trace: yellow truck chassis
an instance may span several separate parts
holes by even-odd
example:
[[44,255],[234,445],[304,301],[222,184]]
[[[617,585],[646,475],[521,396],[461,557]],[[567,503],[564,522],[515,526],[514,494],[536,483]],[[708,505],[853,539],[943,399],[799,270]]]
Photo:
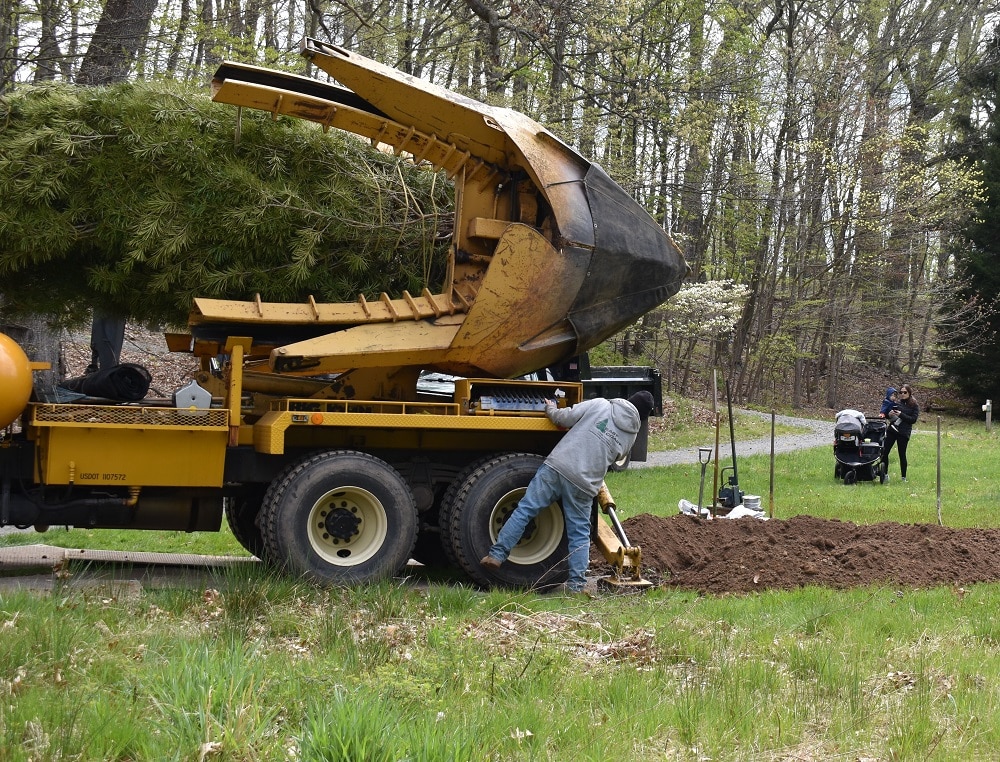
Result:
[[[460,379],[452,403],[284,398],[271,401],[262,415],[242,407],[238,424],[231,424],[228,396],[209,409],[182,409],[147,403],[122,405],[31,403],[24,412],[25,429],[31,442],[31,491],[7,497],[1,522],[44,527],[62,523],[92,527],[218,531],[224,515],[237,538],[252,553],[319,582],[335,584],[370,581],[397,573],[410,557],[431,565],[456,565],[481,585],[545,586],[562,580],[566,550],[561,511],[554,505],[539,518],[502,572],[489,573],[477,564],[543,458],[563,434],[538,410],[502,411],[483,407],[483,401],[500,391],[539,401],[551,396],[571,405],[583,398],[581,383]],[[228,365],[224,385],[236,399],[242,399],[241,366]]]

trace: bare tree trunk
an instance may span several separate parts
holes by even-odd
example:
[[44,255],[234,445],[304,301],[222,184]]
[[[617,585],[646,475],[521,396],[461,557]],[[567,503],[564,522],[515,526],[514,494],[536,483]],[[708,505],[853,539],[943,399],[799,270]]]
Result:
[[263,43],[265,48],[274,49],[278,49],[277,22],[274,3],[267,3],[263,9],[264,18],[263,31]]
[[483,22],[483,26],[480,30],[484,41],[485,59],[482,64],[486,82],[486,93],[493,93],[498,91],[501,62],[500,33],[500,17],[498,11],[490,4],[489,0],[465,0],[467,7]]
[[89,85],[105,85],[126,80],[148,31],[157,0],[108,0],[97,26],[77,76],[78,83]]
[[37,63],[33,80],[37,82],[53,80],[60,75],[66,76],[64,68],[66,64],[59,46],[57,35],[59,4],[58,0],[40,0],[38,8],[41,25]]
[[594,95],[597,78],[596,66],[599,52],[593,49],[593,41],[586,42],[588,49],[582,63],[583,67],[583,103],[578,142],[581,153],[587,157],[593,156],[596,150],[597,138],[597,130],[600,123],[599,110]]
[[180,59],[182,47],[190,24],[191,10],[190,0],[180,0],[180,7],[175,36],[168,56],[166,68],[167,73],[172,75],[177,71],[177,67]]
[[[108,0],[87,51],[78,74],[78,82],[87,85],[106,85],[125,80],[146,38],[157,0]],[[110,345],[120,348],[124,338],[125,316],[95,316],[92,327],[92,336],[105,336]],[[99,352],[95,350],[92,370],[103,369],[116,365],[120,360],[116,352]]]
[[196,55],[195,68],[213,68],[222,61],[217,50],[215,36],[213,31],[215,24],[215,15],[212,0],[200,0],[201,4],[199,17],[201,23]]
[[[701,130],[692,131],[683,168],[677,226],[676,230],[688,262],[692,269],[693,280],[703,279],[704,260],[707,247],[707,238],[705,226],[704,187],[709,166],[707,145],[703,145],[703,140],[708,140],[711,125],[703,125]],[[697,81],[705,64],[705,22],[704,3],[699,2],[693,11],[688,39],[690,60],[687,73],[690,80]],[[703,88],[690,93],[700,109],[704,108],[707,95]]]
[[551,124],[562,124],[568,121],[569,116],[567,112],[568,104],[563,92],[567,80],[566,69],[567,39],[570,26],[570,15],[567,6],[569,0],[549,0],[553,24],[552,43],[552,58],[551,63],[552,71],[549,83],[549,101],[548,118]]
[[5,93],[13,83],[18,53],[16,32],[15,11],[16,0],[0,0],[0,94]]

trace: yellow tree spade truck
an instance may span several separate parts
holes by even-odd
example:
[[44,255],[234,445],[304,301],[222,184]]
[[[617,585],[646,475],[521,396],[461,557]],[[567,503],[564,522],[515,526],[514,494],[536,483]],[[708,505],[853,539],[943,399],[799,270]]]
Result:
[[[479,585],[527,586],[559,582],[565,575],[566,538],[558,505],[541,513],[503,568],[489,572],[478,565],[545,455],[563,435],[541,412],[546,397],[572,404],[584,397],[580,382],[515,380],[591,349],[674,294],[688,269],[682,254],[661,226],[602,170],[521,113],[480,103],[337,47],[307,38],[301,53],[339,84],[236,63],[223,63],[213,79],[213,100],[349,131],[447,175],[455,185],[455,224],[446,279],[440,289],[333,304],[195,299],[186,334],[167,334],[168,347],[201,357],[201,373],[170,399],[114,404],[89,398],[70,405],[32,400],[32,364],[11,338],[0,337],[0,525],[218,531],[224,516],[240,543],[259,558],[315,582],[330,584],[369,582],[396,574],[411,557],[426,563],[458,565]],[[431,401],[417,390],[422,370],[459,375],[451,401]],[[623,553],[612,541],[604,553]]]

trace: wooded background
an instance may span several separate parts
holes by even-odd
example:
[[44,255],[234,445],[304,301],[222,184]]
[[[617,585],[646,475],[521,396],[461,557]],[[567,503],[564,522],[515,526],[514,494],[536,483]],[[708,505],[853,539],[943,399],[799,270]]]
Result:
[[938,362],[942,345],[959,352],[986,338],[993,303],[963,293],[963,231],[986,198],[980,170],[965,151],[968,135],[988,119],[991,101],[964,74],[978,65],[993,35],[998,4],[979,0],[672,0],[374,0],[263,3],[259,0],[0,0],[0,91],[51,80],[88,85],[160,79],[205,86],[219,62],[227,58],[314,75],[296,52],[303,35],[333,42],[480,100],[508,106],[533,116],[609,171],[677,239],[693,269],[692,282],[680,296],[619,337],[615,348],[629,362],[658,364],[672,392],[702,394],[713,367],[724,370],[736,397],[746,401],[838,405],[838,380],[866,365],[901,381],[918,381]]

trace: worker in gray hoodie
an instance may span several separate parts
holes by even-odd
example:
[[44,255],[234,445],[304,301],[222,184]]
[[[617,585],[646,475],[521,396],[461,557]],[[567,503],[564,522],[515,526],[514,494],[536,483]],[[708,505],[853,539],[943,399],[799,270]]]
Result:
[[536,472],[519,503],[499,532],[497,540],[480,564],[487,569],[498,569],[507,559],[512,549],[520,540],[528,524],[545,508],[554,502],[561,503],[565,519],[569,552],[569,572],[566,589],[572,592],[583,592],[589,557],[592,505],[611,464],[630,452],[642,423],[654,408],[654,399],[648,391],[640,391],[625,400],[599,398],[587,400],[567,408],[558,408],[554,401],[546,400],[546,415],[555,425],[569,429]]

